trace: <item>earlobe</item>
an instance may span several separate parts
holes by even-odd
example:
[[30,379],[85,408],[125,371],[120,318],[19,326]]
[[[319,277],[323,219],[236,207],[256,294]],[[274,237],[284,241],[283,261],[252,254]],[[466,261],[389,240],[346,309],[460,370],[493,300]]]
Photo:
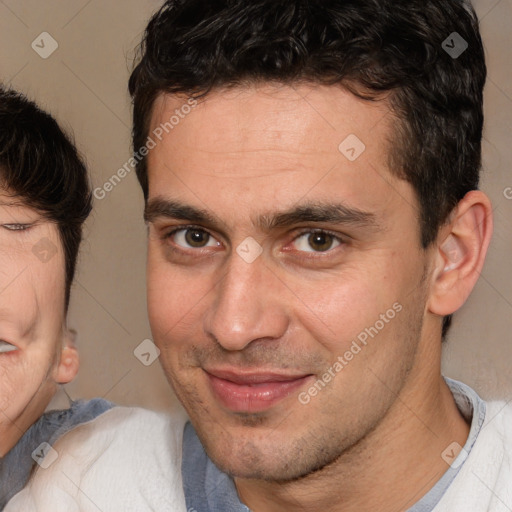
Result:
[[489,200],[485,194],[479,191],[470,191],[458,204],[447,229],[440,231],[441,240],[438,241],[436,260],[436,265],[429,302],[429,311],[437,315],[444,316],[452,314],[462,306],[469,295],[481,273],[492,233],[492,208]]
[[68,383],[74,379],[78,372],[79,366],[79,356],[78,351],[75,345],[75,340],[76,332],[72,330],[68,330],[66,333],[62,350],[60,356],[60,360],[56,372],[55,381],[59,384],[64,384]]

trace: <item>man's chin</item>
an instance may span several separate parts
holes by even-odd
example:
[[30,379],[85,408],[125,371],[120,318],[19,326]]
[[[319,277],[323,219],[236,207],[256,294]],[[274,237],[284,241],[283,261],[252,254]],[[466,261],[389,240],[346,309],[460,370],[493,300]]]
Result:
[[314,464],[301,464],[297,466],[290,464],[282,465],[271,460],[267,460],[263,463],[255,463],[251,465],[245,465],[234,463],[230,460],[216,460],[212,459],[218,468],[235,480],[255,480],[282,485],[299,481],[324,468],[326,464],[325,462]]
[[[219,469],[234,479],[257,480],[273,483],[287,483],[300,480],[320,470],[334,461],[338,454],[332,453],[328,455],[311,452],[308,440],[294,440],[291,434],[283,437],[272,442],[267,438],[260,436],[255,437],[248,434],[242,435],[238,432],[227,429],[221,439],[212,431],[205,438],[198,433],[209,457]],[[242,420],[250,423],[252,428],[262,421],[262,417],[252,417],[255,415],[249,415]]]

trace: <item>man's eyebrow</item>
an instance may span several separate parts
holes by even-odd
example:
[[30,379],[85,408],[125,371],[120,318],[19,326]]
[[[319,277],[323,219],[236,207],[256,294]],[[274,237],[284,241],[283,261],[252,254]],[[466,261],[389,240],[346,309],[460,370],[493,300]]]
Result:
[[[352,225],[353,227],[378,228],[379,226],[375,217],[374,213],[365,211],[339,203],[307,203],[294,207],[287,211],[268,214],[263,214],[257,218],[255,224],[263,231],[267,232],[277,228],[288,227],[303,223],[327,223]],[[161,217],[182,220],[190,222],[216,226],[220,224],[218,219],[205,210],[181,203],[174,200],[168,200],[158,197],[148,201],[144,213],[144,220],[149,223]]]
[[265,215],[261,216],[258,223],[263,230],[268,231],[281,227],[287,227],[302,223],[325,223],[353,225],[355,227],[379,227],[373,212],[367,212],[338,203],[334,204],[330,203],[307,203],[296,207],[290,210],[272,215]]
[[217,219],[205,210],[188,205],[186,205],[174,200],[168,200],[158,197],[148,200],[145,207],[144,214],[144,220],[148,223],[154,222],[158,218],[166,218],[183,220],[191,222],[207,224],[217,224]]

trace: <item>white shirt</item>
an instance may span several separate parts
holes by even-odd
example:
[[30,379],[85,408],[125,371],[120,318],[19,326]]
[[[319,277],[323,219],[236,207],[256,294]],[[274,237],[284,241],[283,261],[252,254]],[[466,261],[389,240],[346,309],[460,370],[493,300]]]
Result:
[[[185,501],[181,468],[182,456],[183,430],[187,419],[184,414],[166,415],[135,408],[116,407],[90,422],[76,428],[61,438],[54,446],[60,457],[47,469],[39,468],[27,486],[8,503],[5,512],[175,512],[187,512]],[[487,402],[484,422],[470,451],[450,485],[431,512],[512,512],[512,406],[503,402]]]
[[46,469],[39,467],[27,486],[8,503],[4,512],[181,512],[186,510],[181,474],[182,435],[186,417],[180,413],[170,415],[137,408],[114,407],[91,422],[81,425],[62,437],[54,446],[59,458]]

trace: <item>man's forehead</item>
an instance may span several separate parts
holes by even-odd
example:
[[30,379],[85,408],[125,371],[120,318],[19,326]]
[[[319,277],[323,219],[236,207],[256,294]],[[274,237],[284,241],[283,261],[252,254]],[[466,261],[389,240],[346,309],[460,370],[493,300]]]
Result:
[[[328,85],[305,83],[287,84],[262,82],[230,87],[217,88],[197,100],[197,105],[191,113],[195,116],[207,115],[217,117],[217,123],[210,127],[214,133],[220,133],[215,130],[219,125],[226,127],[231,119],[236,123],[235,133],[239,133],[247,127],[257,125],[272,134],[273,130],[291,131],[310,128],[316,132],[324,125],[325,129],[340,131],[341,136],[348,127],[353,132],[369,130],[375,127],[375,115],[380,122],[390,113],[390,106],[387,98],[374,101],[366,101],[356,96],[340,85]],[[163,93],[158,94],[153,105],[151,127],[155,127],[189,102],[191,97],[184,93]]]
[[156,146],[148,155],[148,170],[152,181],[155,168],[161,168],[159,174],[165,174],[163,167],[181,168],[195,173],[249,178],[282,172],[293,173],[304,170],[311,173],[325,173],[329,168],[338,167],[357,169],[369,154],[376,167],[387,167],[389,158],[390,124],[387,107],[364,101],[337,86],[296,86],[266,86],[213,91],[190,108],[186,95],[161,94],[156,101],[151,124],[151,134],[157,133]]
[[[386,110],[364,101],[339,87],[329,86],[305,86],[296,90],[283,86],[279,89],[268,86],[243,90],[214,91],[193,109],[182,109],[187,112],[151,152],[148,159],[149,197],[147,216],[153,218],[162,205],[155,207],[159,199],[170,200],[172,196],[189,198],[188,204],[202,210],[202,205],[211,206],[210,211],[228,211],[243,198],[248,206],[244,213],[246,222],[251,216],[251,223],[261,227],[277,226],[285,211],[287,222],[292,218],[319,217],[312,206],[320,201],[324,217],[328,217],[326,209],[341,211],[340,204],[347,211],[368,213],[366,220],[377,217],[393,202],[389,192],[393,192],[397,179],[388,168],[389,127]],[[185,95],[166,95],[158,97],[153,122],[162,122],[188,101]],[[275,101],[278,107],[284,101],[284,110],[271,111]],[[335,113],[328,108],[331,101],[339,104]],[[347,222],[350,216],[345,215],[334,221]],[[279,120],[273,124],[267,120],[271,115]],[[291,211],[291,206],[301,207],[302,211]],[[269,208],[273,203],[287,208]],[[351,215],[352,224],[357,224],[355,215]]]

